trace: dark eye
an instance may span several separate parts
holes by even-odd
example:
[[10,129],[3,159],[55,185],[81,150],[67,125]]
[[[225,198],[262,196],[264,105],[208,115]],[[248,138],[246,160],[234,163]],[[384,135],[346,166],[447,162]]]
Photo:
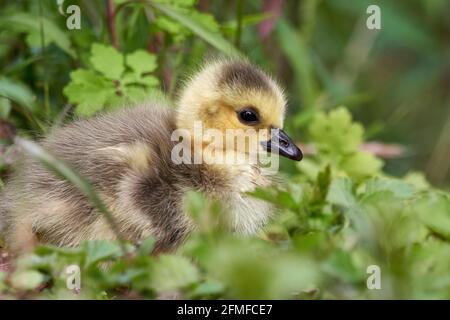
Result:
[[259,122],[259,118],[257,112],[252,108],[245,108],[239,111],[238,112],[238,116],[240,121],[245,124],[249,125],[253,125],[258,123]]

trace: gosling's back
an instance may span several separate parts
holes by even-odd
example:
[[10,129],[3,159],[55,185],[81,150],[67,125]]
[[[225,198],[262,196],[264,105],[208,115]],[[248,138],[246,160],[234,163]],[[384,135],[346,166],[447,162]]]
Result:
[[[171,134],[175,128],[174,111],[168,107],[145,106],[127,109],[117,113],[101,115],[92,119],[76,121],[64,127],[55,129],[40,143],[44,148],[60,159],[66,162],[91,181],[113,215],[123,235],[131,241],[137,241],[151,234],[156,237],[158,249],[170,249],[179,243],[191,228],[190,220],[182,213],[182,193],[188,188],[203,189],[202,183],[210,184],[205,179],[201,167],[189,168],[183,165],[175,168],[169,157],[172,149]],[[13,174],[4,192],[0,207],[0,219],[1,231],[8,246],[14,251],[24,251],[37,241],[62,246],[73,246],[86,239],[114,239],[115,237],[105,220],[75,187],[52,173],[39,163],[25,156],[15,166]],[[215,181],[210,185],[218,185]]]

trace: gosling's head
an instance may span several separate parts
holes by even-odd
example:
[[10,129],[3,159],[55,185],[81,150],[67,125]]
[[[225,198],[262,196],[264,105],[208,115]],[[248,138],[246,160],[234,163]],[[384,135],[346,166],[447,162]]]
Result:
[[[189,80],[180,94],[178,102],[177,127],[181,129],[185,129],[193,133],[195,124],[201,122],[203,130],[215,129],[225,134],[228,129],[245,131],[247,135],[253,135],[258,147],[271,152],[277,152],[281,155],[297,161],[302,159],[302,152],[282,129],[286,110],[286,102],[283,91],[275,81],[260,69],[245,61],[239,60],[220,60],[208,64]],[[209,141],[203,141],[203,146],[207,145]]]

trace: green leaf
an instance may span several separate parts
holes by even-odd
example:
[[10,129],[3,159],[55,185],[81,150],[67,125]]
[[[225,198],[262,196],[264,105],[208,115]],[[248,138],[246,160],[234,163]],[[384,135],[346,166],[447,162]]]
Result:
[[414,202],[414,209],[423,223],[434,232],[440,235],[450,241],[450,200],[447,195],[432,193],[421,198]]
[[134,104],[144,101],[149,96],[149,92],[146,91],[146,89],[141,87],[128,86],[123,88],[123,92],[125,98],[114,101],[113,100],[110,104],[114,107],[114,106],[119,107],[123,107],[123,102],[126,101],[127,103]]
[[321,112],[316,114],[309,128],[309,131],[314,142],[316,143],[320,150],[338,154],[346,154],[356,152],[363,140],[363,127],[357,123],[352,123],[352,118],[348,110],[343,107],[340,107],[326,114]]
[[215,280],[209,280],[207,281],[202,283],[195,287],[195,288],[190,294],[191,297],[195,299],[195,298],[199,298],[207,296],[215,295],[219,294],[223,292],[225,288],[224,284],[219,281]]
[[335,250],[331,255],[324,265],[324,271],[335,277],[336,277],[346,282],[356,282],[364,280],[366,274],[362,270],[357,268],[350,253],[340,249]]
[[7,119],[10,113],[12,108],[11,106],[11,102],[10,100],[0,96],[0,119]]
[[313,288],[317,285],[321,275],[318,272],[318,266],[307,258],[298,255],[286,254],[282,254],[276,257],[276,262],[273,262],[274,276],[271,280],[270,289],[270,298],[275,299],[285,298],[284,299],[293,297],[293,295],[308,289]]
[[199,281],[199,274],[196,268],[187,258],[179,256],[169,255],[161,255],[156,262],[152,280],[153,287],[159,292],[168,291],[186,288],[188,286],[198,281]]
[[147,52],[143,50],[138,50],[126,56],[126,64],[133,69],[133,71],[139,75],[150,72],[154,71],[157,67],[156,56]]
[[315,161],[313,159],[309,158],[306,157],[296,164],[297,168],[306,176],[311,180],[315,180],[317,177],[321,169],[320,165]]
[[404,178],[405,181],[412,185],[415,189],[419,191],[423,191],[429,189],[430,189],[430,185],[426,178],[424,173],[418,172],[409,172]]
[[236,299],[285,299],[291,297],[295,292],[299,292],[317,280],[317,274],[313,264],[307,258],[282,252],[277,252],[264,244],[250,240],[230,239],[231,241],[225,242],[221,242],[219,246],[214,246],[209,255],[205,260],[207,270],[214,278],[225,284],[227,296]]
[[159,16],[155,21],[155,23],[158,29],[163,30],[168,33],[173,35],[174,39],[174,41],[179,41],[183,40],[190,34],[189,29],[185,29],[182,25],[171,19],[165,16]]
[[368,153],[360,151],[346,157],[341,161],[340,165],[340,169],[345,171],[348,175],[356,179],[360,179],[368,177],[375,175],[379,172],[383,165],[383,161]]
[[27,87],[21,83],[5,77],[0,77],[0,96],[5,97],[17,103],[26,108],[30,111],[34,111],[34,105],[35,97],[31,90]]
[[205,28],[212,32],[216,33],[220,31],[219,26],[213,15],[207,13],[199,12],[194,10],[189,13],[189,16],[192,20],[197,22]]
[[357,204],[357,201],[352,190],[353,186],[352,181],[346,178],[337,178],[332,181],[328,191],[327,197],[327,201],[333,204],[342,206],[347,207],[351,207]]
[[97,43],[93,43],[91,50],[91,54],[90,61],[93,65],[94,69],[101,73],[107,78],[113,80],[119,80],[125,69],[123,62],[123,56],[118,50],[111,46],[107,46]]
[[[92,116],[96,113],[104,109],[104,105],[106,100],[107,100],[107,95],[103,93],[96,96],[94,96],[88,101],[84,101],[79,103],[75,109],[75,112],[78,116],[83,117],[88,117]],[[78,91],[80,90],[76,89],[74,89]]]
[[64,94],[67,96],[70,103],[78,104],[75,112],[80,116],[90,116],[103,109],[106,101],[112,96],[116,95],[115,89],[112,82],[98,75],[92,70],[79,69],[70,73],[72,81],[64,88]]
[[330,166],[326,166],[326,168],[322,171],[318,173],[316,181],[316,185],[314,189],[313,197],[313,201],[316,202],[321,202],[325,200],[328,193],[329,188],[331,181],[331,171]]
[[[196,22],[210,32],[217,33],[219,30],[219,25],[213,15],[203,12],[199,12],[195,7],[196,1],[188,0],[175,1],[167,0],[155,0],[151,2],[169,6],[180,14],[193,21]],[[176,20],[168,16],[157,15],[153,22],[158,30],[164,31],[170,34],[174,42],[184,41],[186,37],[192,34],[192,30],[181,24]]]
[[90,60],[95,70],[79,69],[71,73],[71,82],[64,88],[64,93],[68,98],[71,103],[77,104],[75,111],[77,115],[84,117],[88,117],[102,110],[113,110],[126,104],[134,104],[142,101],[152,94],[159,85],[159,81],[155,76],[145,74],[155,70],[156,66],[156,57],[148,53],[143,50],[139,50],[127,56],[127,65],[131,70],[126,71],[122,55],[117,50],[112,47],[106,46],[99,44],[92,45],[92,52]]
[[[260,23],[265,20],[267,20],[271,18],[272,17],[272,13],[268,12],[262,12],[260,13],[250,14],[243,16],[241,21],[242,25],[242,27],[246,27],[259,24]],[[235,34],[235,30],[237,29],[238,21],[237,19],[233,19],[222,24],[221,27],[222,29],[226,34],[231,36]]]
[[84,264],[86,268],[99,262],[108,260],[108,259],[119,256],[121,252],[121,248],[113,242],[109,241],[87,241],[82,245],[86,251],[86,259]]
[[258,198],[277,205],[283,208],[297,209],[299,206],[303,196],[303,186],[296,183],[289,183],[287,186],[287,190],[281,190],[273,188],[257,188],[253,191],[247,193],[253,197]]
[[[225,284],[230,293],[234,298],[241,299],[258,299],[269,298],[271,295],[270,289],[275,272],[272,263],[266,260],[264,263],[257,257],[254,250],[248,246],[250,244],[237,241],[230,243],[222,243],[204,260],[207,264],[207,269],[212,276]],[[242,248],[238,247],[242,244]]]
[[16,288],[20,290],[31,290],[35,289],[44,282],[44,277],[40,272],[33,270],[25,270],[23,271],[18,271],[14,273],[11,279],[12,285]]
[[151,75],[145,76],[141,76],[138,74],[134,72],[126,72],[121,80],[121,84],[126,85],[124,86],[135,85],[142,85],[151,88],[157,88],[159,85],[159,79]]
[[158,87],[160,83],[158,78],[157,78],[153,76],[146,76],[137,80],[136,83],[143,85],[144,85],[150,88],[154,88]]
[[54,43],[73,58],[75,58],[75,53],[71,46],[69,38],[69,34],[67,31],[63,31],[52,21],[44,17],[39,17],[31,15],[27,13],[17,13],[17,14],[6,16],[2,16],[0,20],[0,26],[3,28],[8,28],[12,30],[19,30],[23,32],[27,32],[29,35],[29,44],[35,47],[40,47],[41,43],[41,20],[44,33],[44,42],[47,46],[50,43]]
[[377,235],[379,244],[388,255],[396,250],[403,249],[415,243],[419,243],[425,239],[428,233],[427,230],[414,213],[414,211],[409,202],[401,198],[396,197],[391,191],[378,191],[367,196],[362,199],[361,204],[364,210],[364,215],[370,218],[372,228]]
[[150,236],[143,241],[139,248],[139,253],[142,255],[146,255],[151,254],[152,251],[155,245],[155,240],[153,236]]
[[386,191],[392,192],[395,196],[401,199],[405,199],[409,198],[413,196],[415,192],[414,187],[410,184],[404,181],[398,179],[382,178],[372,178],[365,183],[365,189],[363,194],[365,197],[377,192]]
[[164,14],[176,21],[185,27],[190,29],[192,32],[217,49],[226,54],[232,56],[242,56],[242,54],[230,43],[218,33],[213,32],[207,29],[201,24],[171,6],[151,1],[147,3],[160,11]]
[[206,209],[206,200],[203,194],[199,192],[192,191],[188,191],[184,196],[184,200],[183,201],[185,209],[189,214],[195,218]]

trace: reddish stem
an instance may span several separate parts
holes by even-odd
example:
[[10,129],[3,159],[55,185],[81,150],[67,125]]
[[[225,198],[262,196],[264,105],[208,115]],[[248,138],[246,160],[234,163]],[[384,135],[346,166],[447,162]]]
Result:
[[115,15],[113,5],[113,0],[105,0],[106,4],[106,10],[108,26],[110,35],[111,41],[114,47],[117,48],[119,47],[118,44],[116,36],[115,19]]
[[257,27],[259,36],[261,39],[265,39],[271,34],[278,19],[282,13],[283,0],[265,0],[263,3],[263,12],[271,13],[271,17],[259,23]]

